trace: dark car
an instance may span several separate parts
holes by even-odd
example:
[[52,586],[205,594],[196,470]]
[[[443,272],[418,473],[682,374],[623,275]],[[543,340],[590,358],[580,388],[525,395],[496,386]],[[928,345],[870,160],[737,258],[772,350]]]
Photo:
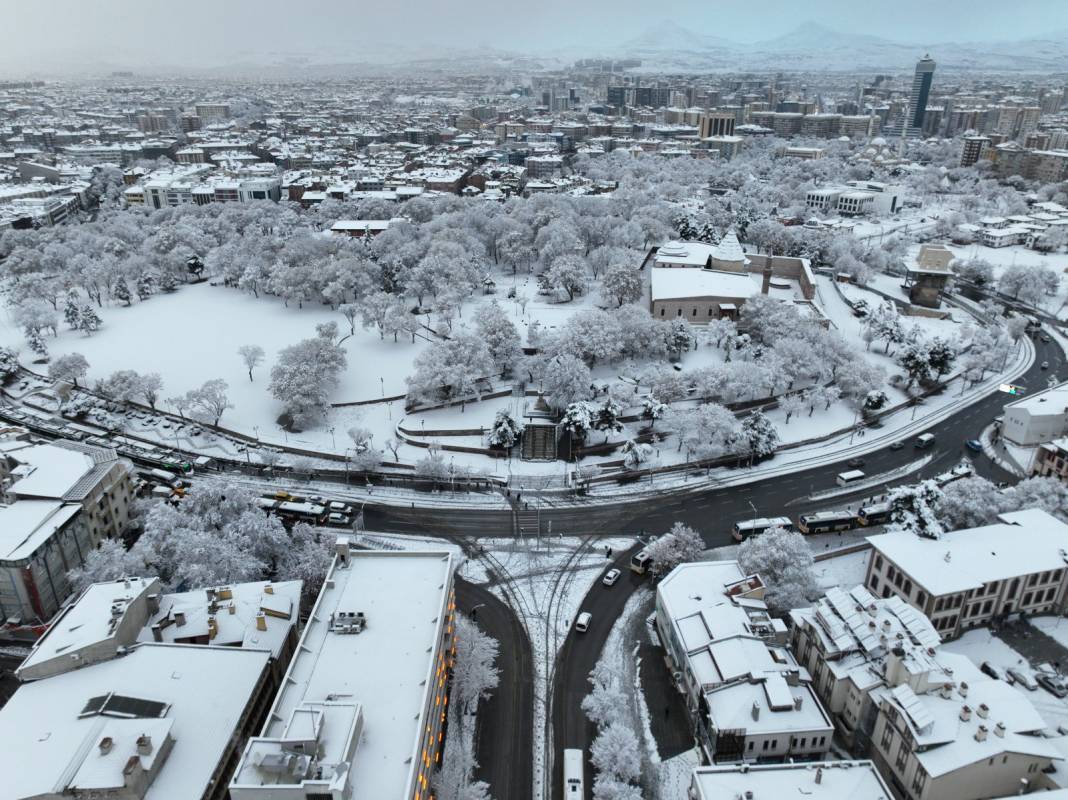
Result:
[[965,442],[966,447],[971,450],[975,452],[983,452],[983,447],[981,441],[974,439],[970,439]]
[[863,458],[855,458],[851,459],[847,462],[847,466],[853,469],[858,469],[864,466],[865,462]]
[[980,666],[980,671],[992,678],[996,680],[1006,680],[1006,675],[1002,669],[988,661],[984,661]]

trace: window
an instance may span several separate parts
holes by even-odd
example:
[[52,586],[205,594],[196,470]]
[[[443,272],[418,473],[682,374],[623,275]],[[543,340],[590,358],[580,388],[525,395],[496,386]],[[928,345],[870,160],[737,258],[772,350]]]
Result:
[[917,593],[916,601],[918,605],[922,606],[926,603],[927,597],[925,591],[919,590]]
[[692,310],[692,317],[696,317],[697,315],[697,310],[698,309],[694,308]]
[[982,614],[987,614],[991,612],[992,606],[992,600],[988,600],[983,603],[982,609]]
[[764,740],[762,745],[762,749],[763,751],[767,751],[769,746],[769,744],[768,740]]
[[912,781],[912,791],[914,795],[919,796],[921,795],[925,787],[926,779],[926,773],[922,766],[918,765]]
[[777,749],[777,740],[772,740],[771,743],[771,749],[773,750]]
[[666,309],[662,308],[660,310],[660,315],[661,317],[665,316],[665,310]]
[[876,555],[874,562],[874,567],[875,571],[879,571],[882,569],[883,563],[882,557],[880,555]]
[[904,592],[908,595],[910,595],[912,591],[912,585],[911,580],[906,579],[904,586]]
[[885,725],[881,741],[881,748],[889,753],[893,740],[893,729],[889,724]]
[[680,308],[678,309],[677,310],[677,316],[680,317],[682,316],[682,309]]
[[878,578],[873,574],[870,581],[870,585],[873,591],[874,592],[878,592],[879,582]]
[[754,747],[754,743],[753,741],[749,741],[747,747],[747,751],[752,751]]
[[908,747],[907,742],[903,739],[899,746],[896,761],[896,768],[901,771],[904,768],[908,754]]
[[1033,596],[1031,592],[1026,592],[1023,598],[1022,605],[1030,605],[1032,600]]

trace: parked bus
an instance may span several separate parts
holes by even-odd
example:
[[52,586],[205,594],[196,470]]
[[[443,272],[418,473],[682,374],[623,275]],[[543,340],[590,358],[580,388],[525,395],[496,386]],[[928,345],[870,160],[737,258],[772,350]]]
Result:
[[846,486],[861,481],[866,477],[866,473],[860,470],[850,470],[837,475],[836,481],[839,486]]
[[584,779],[583,750],[578,749],[564,749],[563,754],[563,774],[564,796],[567,800],[585,800]]
[[736,541],[742,541],[750,536],[762,534],[771,528],[780,527],[786,530],[793,530],[794,526],[788,517],[776,517],[774,518],[757,518],[736,522],[733,527],[733,536]]
[[798,529],[805,534],[814,534],[846,530],[856,527],[858,523],[856,515],[848,511],[830,511],[800,515]]
[[644,574],[651,567],[652,559],[644,549],[632,556],[630,563],[630,569],[638,574]]
[[857,519],[862,526],[880,525],[889,521],[890,517],[890,502],[883,502],[861,507],[858,512]]

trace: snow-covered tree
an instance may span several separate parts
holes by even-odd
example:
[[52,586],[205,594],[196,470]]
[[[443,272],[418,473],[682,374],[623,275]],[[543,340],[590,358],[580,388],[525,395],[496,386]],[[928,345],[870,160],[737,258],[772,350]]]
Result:
[[141,392],[142,377],[135,370],[119,370],[112,373],[105,379],[98,382],[95,390],[100,394],[110,399],[121,402],[129,402],[135,400]]
[[584,293],[587,287],[588,269],[583,259],[574,255],[567,254],[560,256],[553,261],[550,267],[542,276],[546,285],[550,288],[566,292],[569,301],[573,300],[576,295]]
[[417,401],[432,401],[444,398],[466,398],[479,392],[479,381],[490,377],[494,372],[493,360],[488,347],[478,334],[462,329],[450,339],[434,342],[416,357],[412,373],[407,379],[409,397]]
[[316,336],[280,350],[275,366],[271,369],[270,391],[275,398],[280,401],[294,425],[302,427],[320,418],[326,411],[330,392],[337,386],[340,373],[347,365],[347,357],[344,349],[330,339],[322,336]]
[[508,450],[516,445],[522,435],[523,426],[515,421],[507,409],[502,409],[497,412],[489,434],[488,440],[491,447]]
[[680,564],[697,561],[705,548],[704,542],[699,533],[681,522],[676,522],[669,531],[659,537],[644,549],[652,559],[652,573],[658,577],[665,576]]
[[578,401],[588,399],[591,394],[592,377],[589,369],[583,361],[572,355],[562,354],[543,360],[538,371],[538,381],[547,402],[553,409],[562,409]]
[[263,360],[265,356],[264,349],[257,345],[250,344],[239,347],[237,352],[247,370],[250,382],[253,382],[253,371]]
[[741,568],[745,574],[759,574],[767,588],[765,599],[770,609],[778,613],[785,613],[791,609],[805,606],[817,593],[817,586],[813,570],[814,559],[808,545],[800,533],[775,527],[762,534],[749,537],[739,546],[737,556]]
[[983,526],[995,522],[997,515],[1009,510],[1009,501],[997,488],[993,483],[979,476],[972,476],[953,481],[942,489],[942,496],[936,510],[937,515],[946,530],[953,530]]
[[207,380],[199,389],[194,390],[192,401],[192,407],[204,413],[211,421],[214,426],[218,426],[221,417],[226,410],[233,407],[227,396],[228,385],[226,381],[220,378]]
[[624,677],[608,659],[601,657],[588,677],[591,687],[591,692],[582,699],[581,708],[586,715],[599,729],[622,720],[628,694]]
[[73,290],[67,294],[64,310],[64,319],[67,324],[72,330],[81,329],[81,307],[78,296]]
[[593,425],[596,430],[605,432],[605,441],[607,441],[610,433],[617,433],[623,430],[623,425],[620,419],[622,408],[611,396],[606,396],[603,401],[593,408]]
[[618,264],[607,267],[601,279],[603,294],[612,299],[621,307],[625,304],[639,301],[642,296],[642,284],[641,273],[633,267],[625,264]]
[[163,385],[162,379],[159,373],[149,373],[141,376],[137,388],[137,393],[142,400],[149,405],[152,409],[156,409],[156,403]]
[[48,360],[48,349],[46,344],[38,329],[34,328],[28,328],[25,333],[28,348],[37,356],[36,361],[40,362]]
[[89,364],[85,357],[79,353],[73,352],[68,354],[57,357],[50,363],[48,373],[53,380],[69,381],[77,388],[79,380],[85,377],[89,369]]
[[580,441],[584,440],[592,429],[593,419],[590,408],[588,403],[579,401],[569,404],[564,411],[561,421],[563,428],[569,432],[573,438]]
[[899,353],[896,360],[908,377],[906,388],[910,387],[917,381],[921,382],[929,379],[931,366],[927,343],[922,341],[915,341],[907,344]]
[[933,480],[926,480],[914,485],[892,487],[887,495],[890,508],[890,528],[907,531],[929,538],[938,539],[945,530],[937,513],[942,497],[942,491]]
[[510,370],[521,356],[521,340],[515,325],[502,307],[495,300],[483,304],[476,309],[474,316],[475,329],[482,338],[495,365],[502,370]]
[[87,335],[90,335],[98,330],[101,324],[101,319],[90,305],[86,304],[80,308],[77,317],[77,328]]
[[124,278],[120,278],[116,283],[112,292],[112,296],[117,300],[124,303],[127,306],[131,305],[132,298],[129,286]]
[[778,446],[779,442],[779,435],[774,425],[759,408],[751,413],[742,420],[742,429],[741,434],[748,446],[748,452],[751,458],[761,458],[773,454]]
[[620,722],[613,722],[601,729],[589,748],[591,761],[599,773],[610,776],[623,783],[637,781],[640,775],[641,753],[637,737],[629,727]]
[[785,423],[789,424],[791,417],[795,415],[799,415],[808,405],[805,398],[801,395],[796,393],[784,396],[778,402],[778,409],[786,414]]
[[648,462],[652,455],[653,449],[651,445],[644,443],[637,442],[633,440],[628,440],[622,445],[621,452],[624,454],[623,465],[625,469],[633,470],[641,468]]
[[144,564],[136,555],[129,552],[119,539],[104,539],[97,548],[86,554],[84,563],[68,572],[68,577],[75,592],[80,592],[93,583],[109,582],[129,576],[140,575],[144,570]]

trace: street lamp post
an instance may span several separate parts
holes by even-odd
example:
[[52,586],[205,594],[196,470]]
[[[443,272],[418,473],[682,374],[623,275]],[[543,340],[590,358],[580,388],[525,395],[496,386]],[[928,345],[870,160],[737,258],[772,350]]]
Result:
[[751,500],[747,498],[746,502],[750,507],[753,513],[752,523],[755,530],[755,525],[757,517],[757,510],[754,504]]

